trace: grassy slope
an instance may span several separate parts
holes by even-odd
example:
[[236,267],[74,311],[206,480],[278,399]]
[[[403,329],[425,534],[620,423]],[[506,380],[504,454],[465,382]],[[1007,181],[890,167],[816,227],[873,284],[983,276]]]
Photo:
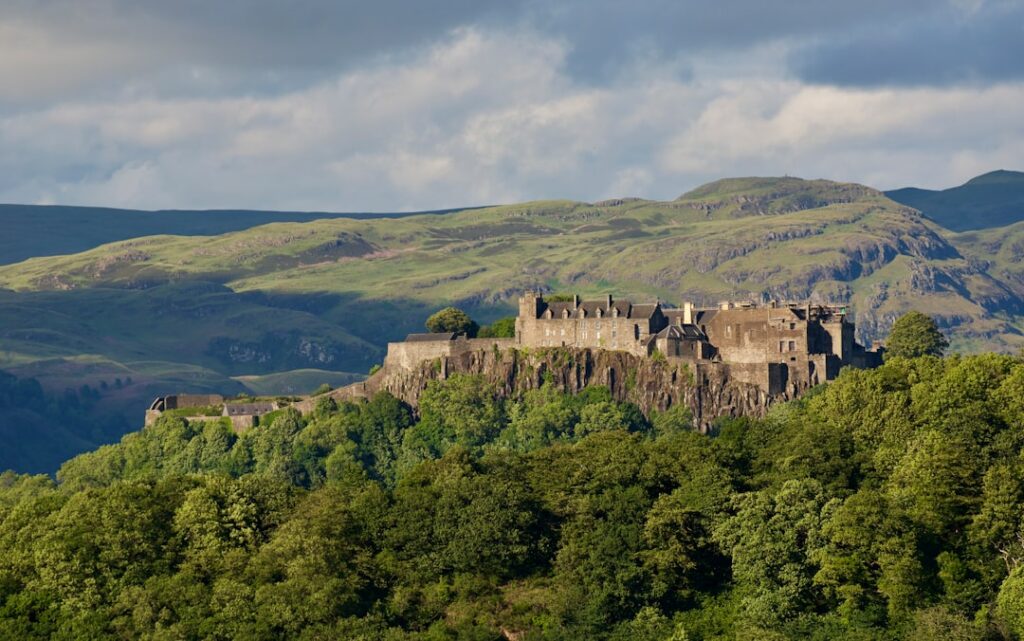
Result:
[[595,293],[613,289],[636,297],[713,302],[722,297],[853,299],[867,337],[881,335],[893,317],[913,304],[937,312],[958,335],[1000,345],[1017,342],[1012,329],[992,313],[1014,305],[1016,294],[965,259],[934,224],[873,190],[855,185],[787,178],[719,180],[668,203],[636,200],[591,204],[562,201],[535,202],[459,212],[442,217],[418,216],[386,221],[336,219],[303,224],[276,224],[208,238],[156,237],[116,243],[71,256],[34,259],[0,270],[0,285],[19,290],[71,290],[71,295],[100,288],[133,288],[174,280],[200,279],[217,282],[235,292],[257,294],[279,308],[310,300],[318,318],[341,325],[349,334],[379,346],[415,328],[431,309],[451,301],[480,311],[485,319],[508,310],[512,296],[523,288],[541,286]]
[[275,222],[306,222],[319,219],[342,217],[361,218],[401,217],[409,214],[388,214],[254,211],[244,210],[179,211],[144,211],[107,208],[0,204],[0,224],[6,232],[0,236],[0,264],[10,264],[36,256],[47,256],[78,252],[103,244],[136,237],[164,234],[192,235],[216,235]]

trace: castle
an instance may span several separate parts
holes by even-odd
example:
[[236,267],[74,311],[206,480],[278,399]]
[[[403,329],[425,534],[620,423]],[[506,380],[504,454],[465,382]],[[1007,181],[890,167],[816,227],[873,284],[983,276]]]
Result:
[[865,349],[854,341],[854,325],[847,317],[846,307],[807,304],[799,305],[769,303],[761,305],[725,302],[714,308],[697,308],[689,302],[677,309],[663,308],[660,303],[642,304],[614,300],[611,294],[598,301],[582,301],[577,295],[570,301],[548,302],[540,295],[528,291],[519,300],[519,311],[516,323],[516,342],[521,345],[621,350],[644,356],[659,352],[667,357],[693,361],[718,361],[735,364],[783,364],[792,369],[806,371],[809,378],[832,379],[843,365],[866,367],[877,364],[880,354]]
[[845,307],[807,304],[758,304],[725,302],[714,308],[698,308],[687,302],[680,308],[664,308],[660,302],[637,304],[608,295],[599,300],[582,300],[576,295],[570,300],[547,301],[537,292],[526,292],[520,297],[514,339],[472,339],[453,334],[412,334],[404,342],[390,343],[385,367],[409,369],[426,360],[449,357],[494,345],[503,348],[567,348],[622,351],[641,357],[655,357],[692,364],[698,371],[709,368],[726,369],[730,379],[755,384],[768,395],[790,394],[836,377],[843,366],[872,367],[881,364],[881,353],[865,349],[854,340],[854,328]]
[[[624,353],[634,360],[661,360],[687,368],[694,388],[701,390],[692,399],[695,422],[704,429],[716,416],[763,410],[772,402],[794,398],[813,386],[836,377],[843,366],[866,368],[881,365],[882,352],[866,349],[854,340],[854,328],[845,307],[813,304],[760,304],[724,302],[713,308],[699,308],[688,302],[680,308],[666,308],[659,302],[637,304],[608,295],[598,300],[581,300],[577,295],[568,300],[547,301],[539,292],[525,292],[519,299],[514,338],[472,338],[456,333],[411,334],[403,341],[389,343],[383,368],[365,381],[329,392],[337,401],[365,397],[385,389],[413,404],[427,381],[416,374],[432,363],[432,376],[443,379],[492,352],[543,350],[559,348],[586,350],[589,355]],[[233,404],[216,397],[180,395],[156,399],[147,414],[147,425],[167,410],[206,405],[220,405],[238,433],[259,424],[259,418],[280,406],[266,403]],[[666,405],[683,391],[650,390],[650,404]],[[623,372],[607,367],[600,382],[615,388]],[[302,412],[312,411],[316,397],[306,397],[290,405]],[[746,411],[722,396],[738,394],[747,389]],[[198,415],[195,420],[218,420]]]

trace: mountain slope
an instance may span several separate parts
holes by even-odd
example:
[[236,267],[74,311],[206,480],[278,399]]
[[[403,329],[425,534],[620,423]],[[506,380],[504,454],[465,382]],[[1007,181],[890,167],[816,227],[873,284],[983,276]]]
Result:
[[447,213],[447,211],[385,214],[363,213],[289,212],[241,210],[174,210],[148,211],[87,207],[22,205],[0,204],[0,224],[6,232],[0,236],[0,264],[10,264],[33,257],[80,252],[103,244],[136,237],[166,234],[210,236],[246,229],[274,222],[307,222],[320,219],[337,218],[371,219],[376,218],[394,218],[425,213]]
[[930,218],[950,230],[961,231],[999,227],[1016,223],[1024,220],[1024,172],[998,170],[977,177],[958,187],[937,191],[914,188],[907,188],[886,192],[889,198],[921,211]]

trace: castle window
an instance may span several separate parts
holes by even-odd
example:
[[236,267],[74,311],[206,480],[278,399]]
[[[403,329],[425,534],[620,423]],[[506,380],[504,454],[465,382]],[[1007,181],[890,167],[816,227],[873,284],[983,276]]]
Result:
[[796,324],[794,323],[790,323],[789,325],[789,329],[792,330],[793,330],[796,328]]
[[732,336],[732,326],[730,325],[726,325],[726,336],[731,338]]
[[561,336],[565,336],[565,329],[563,329],[565,328],[561,329]]
[[781,353],[785,351],[784,348],[785,346],[784,341],[779,341],[779,352]]
[[795,343],[794,341],[789,341],[788,345],[789,347],[789,351],[795,351],[796,348]]

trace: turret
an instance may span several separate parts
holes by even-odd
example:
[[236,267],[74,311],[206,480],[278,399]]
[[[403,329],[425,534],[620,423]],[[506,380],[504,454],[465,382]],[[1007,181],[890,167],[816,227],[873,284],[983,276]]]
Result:
[[523,319],[537,319],[543,299],[535,291],[526,291],[519,299],[519,317]]

